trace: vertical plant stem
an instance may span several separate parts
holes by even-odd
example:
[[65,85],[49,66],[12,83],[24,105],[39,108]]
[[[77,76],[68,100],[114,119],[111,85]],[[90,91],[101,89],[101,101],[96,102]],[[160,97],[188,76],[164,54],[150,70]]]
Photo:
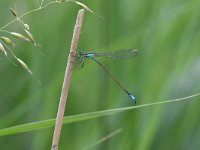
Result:
[[66,68],[65,75],[62,88],[59,105],[58,111],[57,113],[56,124],[55,126],[53,138],[52,145],[51,149],[54,150],[58,150],[58,146],[59,140],[62,124],[63,117],[64,115],[66,102],[69,88],[71,75],[74,61],[74,59],[79,38],[82,25],[82,22],[84,14],[84,9],[80,9],[78,12],[76,23],[74,27],[73,37],[72,38],[70,52],[68,58],[67,66]]

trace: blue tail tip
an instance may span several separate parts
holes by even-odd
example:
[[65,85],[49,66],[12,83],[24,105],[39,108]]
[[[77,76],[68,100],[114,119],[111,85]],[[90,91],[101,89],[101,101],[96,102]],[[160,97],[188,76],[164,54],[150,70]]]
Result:
[[136,98],[131,94],[129,94],[129,96],[134,103],[136,104]]

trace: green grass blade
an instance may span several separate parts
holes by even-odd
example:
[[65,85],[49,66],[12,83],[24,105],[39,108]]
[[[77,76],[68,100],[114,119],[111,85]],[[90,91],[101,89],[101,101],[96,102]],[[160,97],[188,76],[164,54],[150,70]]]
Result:
[[[101,111],[86,113],[78,115],[68,116],[70,117],[64,117],[63,124],[67,124],[77,122],[88,120],[110,115],[126,111],[140,108],[153,106],[158,105],[175,102],[187,100],[193,100],[192,98],[196,97],[200,95],[200,93],[199,93],[185,97],[176,99],[162,101],[151,103],[134,106],[121,108],[111,109]],[[14,134],[21,133],[25,132],[32,131],[44,128],[53,127],[55,123],[55,119],[51,119],[47,120],[35,122],[19,125],[3,129],[0,130],[0,136],[2,136]]]

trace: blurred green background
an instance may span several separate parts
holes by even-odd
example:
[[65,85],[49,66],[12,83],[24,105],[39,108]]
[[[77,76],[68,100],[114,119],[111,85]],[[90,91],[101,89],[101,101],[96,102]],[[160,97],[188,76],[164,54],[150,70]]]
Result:
[[[137,99],[137,105],[188,96],[200,92],[200,21],[199,0],[167,0],[163,1],[157,0],[82,0],[81,2],[105,18],[104,20],[93,14],[86,12],[79,42],[78,49],[88,51],[109,51],[121,49],[134,48],[139,49],[139,54],[136,58],[127,60],[107,60],[103,61],[109,70],[124,86],[132,92]],[[22,67],[11,64],[16,61],[11,57],[7,58],[2,55],[0,57],[0,129],[20,124],[47,119],[55,118],[57,110],[64,73],[70,46],[74,24],[79,6],[68,2],[53,5],[24,17],[23,21],[29,24],[35,39],[41,46],[36,48],[32,44],[16,39],[17,46],[11,50],[26,63],[43,85],[39,85]],[[124,129],[121,133],[89,149],[100,150],[104,149],[109,150],[176,150],[195,150],[200,149],[200,118],[199,97],[194,101],[173,103],[129,111],[101,118],[70,124],[63,126],[59,145],[61,150],[78,150],[94,143],[119,128]],[[95,62],[88,60],[82,69],[74,69],[72,77],[65,116],[129,106],[134,106],[127,96],[102,70]],[[5,150],[15,149],[20,150],[50,150],[53,132],[53,127],[36,131],[0,137],[0,149]],[[14,8],[15,0],[0,0],[0,28],[15,18],[10,14],[9,7]],[[40,0],[17,0],[17,12],[20,14],[38,7]],[[22,32],[19,24],[16,22],[4,29],[9,31]],[[0,35],[6,35],[1,31]],[[43,3],[51,2],[47,0]]]

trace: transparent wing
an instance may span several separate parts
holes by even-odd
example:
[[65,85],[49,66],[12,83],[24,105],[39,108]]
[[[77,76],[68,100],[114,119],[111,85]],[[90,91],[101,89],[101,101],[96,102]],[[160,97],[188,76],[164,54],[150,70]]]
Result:
[[121,50],[110,52],[96,52],[94,53],[95,57],[105,57],[115,59],[127,59],[138,55],[138,50],[134,49],[129,49],[125,50]]

